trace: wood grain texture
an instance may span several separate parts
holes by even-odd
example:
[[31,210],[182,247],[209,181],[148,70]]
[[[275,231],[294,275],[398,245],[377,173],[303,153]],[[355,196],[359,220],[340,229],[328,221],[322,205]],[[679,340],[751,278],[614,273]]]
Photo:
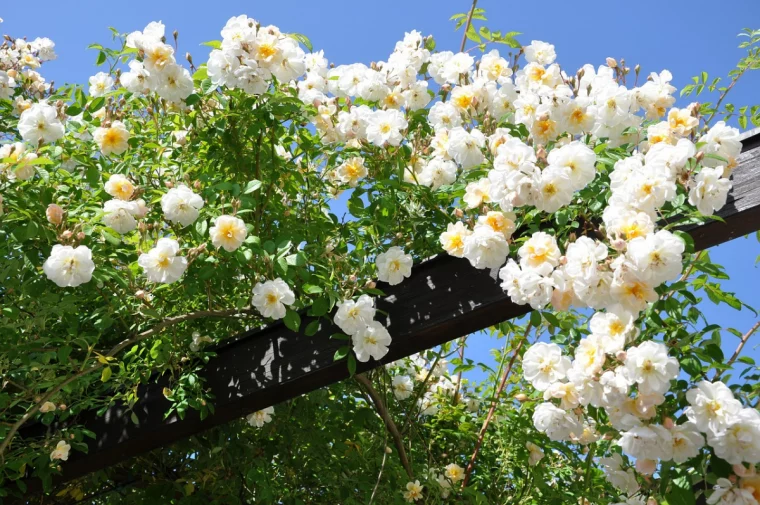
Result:
[[[72,453],[58,482],[64,482],[182,439],[264,408],[342,380],[349,376],[345,362],[333,362],[334,352],[346,342],[328,338],[339,329],[324,322],[318,332],[312,337],[290,331],[282,323],[243,334],[221,348],[202,374],[215,397],[215,414],[202,421],[195,412],[189,412],[182,421],[175,415],[163,419],[170,403],[163,396],[164,379],[139,389],[140,400],[134,410],[140,424],[134,425],[122,406],[111,407],[102,418],[91,412],[81,414],[78,421],[97,434],[97,439],[90,443],[89,454]],[[529,312],[531,308],[513,304],[490,271],[474,269],[467,260],[440,255],[414,267],[412,276],[397,286],[378,285],[387,295],[378,300],[378,308],[388,313],[385,323],[394,339],[387,356],[379,362],[359,363],[357,371],[362,372]],[[734,184],[727,205],[719,214],[726,222],[714,222],[688,228],[698,249],[704,249],[760,229],[760,133],[744,139],[744,151],[733,174]],[[38,436],[44,433],[45,426],[33,425],[20,430],[21,437]],[[30,491],[40,486],[29,480]],[[304,316],[302,329],[312,320]]]

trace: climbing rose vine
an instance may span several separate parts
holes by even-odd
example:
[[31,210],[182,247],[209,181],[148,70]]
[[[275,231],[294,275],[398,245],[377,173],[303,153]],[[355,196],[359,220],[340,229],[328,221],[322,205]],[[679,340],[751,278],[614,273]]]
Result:
[[[464,339],[223,427],[216,451],[189,450],[193,475],[173,481],[188,504],[205,493],[224,497],[228,483],[240,478],[239,497],[286,504],[312,488],[264,483],[253,462],[245,475],[202,477],[236,450],[228,445],[243,436],[254,447],[263,442],[255,457],[275,467],[277,444],[299,439],[300,433],[269,429],[304,418],[304,444],[325,443],[308,458],[320,459],[344,444],[358,455],[382,462],[376,481],[356,474],[359,484],[311,498],[323,502],[442,503],[457,496],[469,503],[694,503],[694,496],[706,496],[708,504],[759,505],[760,414],[753,402],[758,376],[749,357],[739,378],[719,380],[731,371],[750,332],[728,362],[722,356],[720,327],[708,324],[698,308],[702,289],[713,303],[744,305],[712,280],[726,277],[705,252],[696,254],[683,225],[708,221],[725,204],[742,144],[739,130],[726,123],[736,112],[723,98],[745,72],[758,67],[758,32],[747,31],[746,51],[726,88],[702,75],[682,94],[721,93],[717,102],[675,107],[675,88],[669,71],[645,72],[609,57],[604,65],[563,68],[551,43],[534,41],[522,47],[515,34],[474,28],[482,9],[453,16],[466,33],[460,52],[436,49],[435,40],[416,31],[405,33],[385,62],[333,65],[304,35],[283,32],[244,15],[229,19],[206,62],[180,57],[179,33],[168,34],[162,22],[125,35],[113,29],[113,44],[92,46],[102,69],[83,84],[52,86],[39,68],[56,57],[54,42],[7,37],[0,49],[1,496],[24,494],[29,478],[40,478],[47,492],[70,457],[98,436],[77,424],[77,413],[105,409],[119,400],[128,414],[137,405],[138,387],[158,375],[172,375],[172,388],[163,391],[179,418],[196,409],[202,418],[212,414],[214,401],[198,375],[217,344],[241,331],[279,321],[313,336],[322,321],[332,320],[344,342],[335,359],[345,359],[352,375],[357,363],[383,360],[394,338],[374,305],[383,288],[405,283],[416,263],[443,252],[490,271],[513,302],[534,310],[524,323],[506,322],[490,330],[506,342],[495,352],[499,368],[479,385],[461,377],[477,365],[464,357]],[[58,490],[58,497],[84,498],[88,480]],[[756,108],[739,111],[739,124],[760,123]],[[363,415],[373,407],[383,416],[384,426],[365,432],[376,418]],[[19,436],[33,422],[48,427],[35,437]],[[392,449],[386,428],[409,438]]]

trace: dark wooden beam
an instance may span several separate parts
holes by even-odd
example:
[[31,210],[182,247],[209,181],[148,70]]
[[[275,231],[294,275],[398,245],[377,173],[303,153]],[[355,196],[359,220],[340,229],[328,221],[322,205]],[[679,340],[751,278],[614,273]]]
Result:
[[[166,382],[162,380],[139,389],[140,399],[134,410],[140,424],[134,424],[123,406],[112,407],[101,418],[90,412],[80,415],[78,421],[97,434],[97,440],[90,442],[89,454],[73,453],[64,465],[60,482],[68,481],[182,439],[264,408],[342,380],[349,376],[345,361],[333,362],[335,351],[346,342],[328,338],[339,329],[324,322],[319,331],[312,337],[290,331],[282,323],[246,333],[218,349],[218,356],[210,361],[202,375],[214,395],[215,414],[203,420],[193,411],[181,420],[175,415],[163,419],[170,403],[161,394]],[[362,372],[410,355],[529,312],[529,306],[514,305],[488,271],[474,269],[467,260],[440,256],[413,267],[412,276],[396,287],[380,285],[386,296],[378,300],[378,308],[390,314],[385,322],[393,338],[388,355],[380,362],[359,363],[357,371]],[[760,229],[760,133],[744,140],[744,151],[734,172],[734,187],[726,205],[719,213],[726,223],[716,222],[686,228],[694,238],[697,249],[704,249]],[[26,437],[40,435],[40,425],[22,429],[19,436]],[[303,327],[311,321],[304,318]]]

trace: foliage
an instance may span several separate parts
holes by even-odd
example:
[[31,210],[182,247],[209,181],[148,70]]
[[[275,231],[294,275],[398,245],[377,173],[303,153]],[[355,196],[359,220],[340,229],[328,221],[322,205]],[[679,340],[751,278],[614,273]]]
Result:
[[[115,35],[112,47],[95,44],[96,63],[105,69],[89,82],[52,88],[35,69],[55,55],[50,40],[7,39],[0,51],[0,258],[2,308],[0,496],[23,496],[29,478],[42,479],[49,503],[407,503],[646,503],[691,503],[717,485],[730,496],[753,486],[754,470],[730,466],[709,438],[679,463],[661,455],[633,455],[622,442],[637,425],[671,430],[686,423],[691,391],[703,380],[725,381],[745,412],[757,412],[759,370],[741,351],[754,330],[724,329],[741,340],[734,355],[722,355],[723,328],[704,319],[702,303],[726,304],[738,310],[754,310],[720,287],[727,275],[677,227],[707,221],[725,202],[740,145],[737,131],[713,120],[736,118],[742,127],[760,122],[757,106],[735,107],[723,100],[745,72],[758,68],[758,31],[746,30],[743,57],[725,87],[703,72],[681,94],[718,94],[717,100],[674,110],[669,73],[652,74],[643,86],[626,89],[632,70],[611,58],[597,70],[589,64],[572,77],[560,71],[549,43],[518,44],[518,32],[491,31],[475,1],[470,11],[450,18],[464,34],[460,53],[435,52],[435,39],[410,32],[382,64],[330,67],[303,34],[286,34],[243,16],[228,21],[206,63],[186,69],[177,63],[178,39],[168,44],[163,25],[152,23],[142,32]],[[160,376],[171,377],[171,413],[213,415],[214,403],[199,374],[223,340],[281,318],[291,331],[315,332],[300,321],[303,314],[334,320],[350,342],[335,355],[355,371],[356,361],[381,360],[393,335],[375,321],[372,297],[383,295],[376,282],[402,283],[412,265],[443,250],[480,268],[501,269],[502,286],[516,302],[534,307],[528,320],[505,322],[489,330],[504,341],[493,353],[498,370],[467,358],[464,339],[282,404],[124,464],[59,487],[54,480],[71,452],[85,452],[96,435],[77,424],[77,414],[123,402],[127,416],[136,405],[138,388]],[[598,313],[619,316],[625,327],[619,348],[596,354],[597,364],[573,366],[589,390],[608,372],[634,367],[632,356],[651,341],[678,365],[657,398],[647,394],[645,380],[628,382],[621,402],[574,401],[529,377],[529,360],[544,344],[579,361],[596,337],[588,324]],[[573,246],[592,243],[601,251],[585,277],[571,273]],[[760,419],[746,421],[751,438],[739,463],[760,463]],[[637,257],[635,250],[656,233],[669,245]],[[551,387],[576,388],[562,359]],[[49,428],[40,437],[19,438],[18,429],[35,423]],[[469,384],[461,376],[477,366],[488,373],[483,383]],[[547,429],[537,417],[548,404],[558,415]],[[562,422],[572,425],[565,437],[551,435]],[[469,52],[487,50],[476,67]],[[614,417],[624,408],[630,427]],[[622,458],[618,469],[608,463],[613,454]],[[590,178],[574,172],[586,163]],[[654,279],[663,263],[669,272]]]

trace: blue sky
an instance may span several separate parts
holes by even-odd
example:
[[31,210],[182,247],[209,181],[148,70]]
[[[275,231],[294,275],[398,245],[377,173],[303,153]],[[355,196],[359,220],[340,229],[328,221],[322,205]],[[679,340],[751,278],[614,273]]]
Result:
[[[379,2],[325,0],[320,2],[284,1],[279,2],[227,1],[217,2],[134,0],[105,8],[102,2],[79,0],[67,3],[40,0],[35,3],[33,16],[25,2],[5,2],[0,9],[0,32],[17,37],[47,36],[55,41],[59,59],[43,66],[44,77],[57,82],[84,82],[98,70],[94,65],[96,53],[85,49],[92,42],[106,44],[110,39],[109,25],[123,32],[140,30],[150,21],[163,20],[169,33],[176,28],[179,32],[180,55],[190,51],[197,65],[205,60],[210,49],[199,43],[220,38],[219,31],[229,17],[245,13],[265,24],[277,24],[283,31],[307,34],[316,49],[323,49],[328,59],[337,64],[385,60],[405,31],[415,29],[435,36],[439,49],[458,50],[462,35],[454,33],[450,15],[469,10],[468,1],[434,0],[387,0]],[[625,59],[629,67],[641,63],[643,76],[667,68],[674,76],[673,84],[680,89],[702,70],[713,76],[725,76],[742,55],[736,34],[749,23],[760,23],[760,0],[735,0],[721,4],[700,0],[640,0],[634,3],[617,0],[589,0],[580,3],[480,0],[479,7],[485,8],[490,30],[523,32],[517,39],[527,45],[533,38],[554,43],[560,64],[569,72],[587,63],[602,64],[607,56]],[[732,280],[722,282],[723,288],[750,304],[760,306],[756,288],[760,281],[760,269],[754,265],[760,246],[755,238],[750,236],[712,249],[713,260],[726,266]],[[751,312],[707,303],[702,308],[710,321],[746,332],[757,319]],[[748,75],[732,92],[729,101],[739,106],[760,103],[760,70]],[[471,337],[467,356],[477,360],[490,361],[487,351],[497,343],[481,334]],[[760,360],[759,334],[745,347],[745,354]],[[739,339],[724,332],[724,354],[731,355]],[[483,374],[473,373],[470,378],[479,379]]]

